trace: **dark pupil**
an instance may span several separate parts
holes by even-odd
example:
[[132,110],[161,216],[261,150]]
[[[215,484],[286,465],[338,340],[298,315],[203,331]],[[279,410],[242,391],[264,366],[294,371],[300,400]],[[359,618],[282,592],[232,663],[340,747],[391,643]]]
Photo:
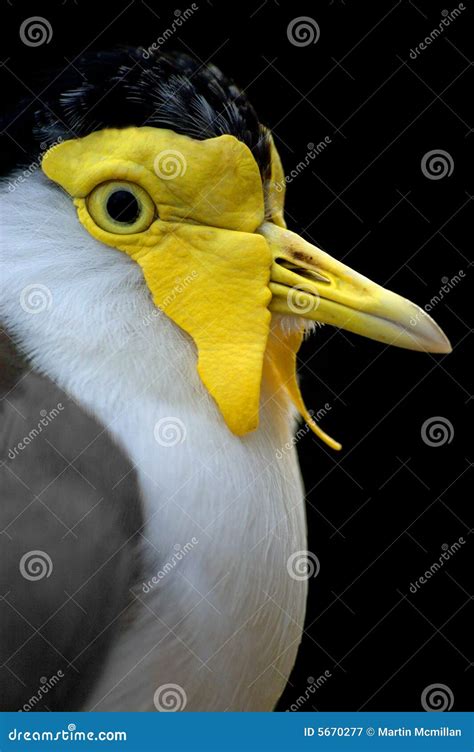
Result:
[[131,224],[135,222],[140,213],[140,207],[138,202],[134,195],[129,191],[125,190],[117,190],[110,195],[107,201],[107,211],[110,217],[114,220],[121,223]]

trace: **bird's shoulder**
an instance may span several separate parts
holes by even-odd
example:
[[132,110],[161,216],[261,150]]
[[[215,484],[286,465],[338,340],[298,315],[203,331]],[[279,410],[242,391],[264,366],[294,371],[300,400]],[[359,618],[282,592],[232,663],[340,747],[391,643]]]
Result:
[[141,578],[137,539],[143,521],[136,476],[130,461],[116,445],[106,429],[48,378],[32,370],[5,330],[0,330],[0,558],[0,682],[3,691],[2,710],[78,710],[99,675],[109,648],[118,632],[133,615],[134,606],[133,587]]

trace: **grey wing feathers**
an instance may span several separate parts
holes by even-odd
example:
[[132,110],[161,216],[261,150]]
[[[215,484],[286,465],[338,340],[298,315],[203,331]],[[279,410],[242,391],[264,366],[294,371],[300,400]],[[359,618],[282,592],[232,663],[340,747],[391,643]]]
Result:
[[135,473],[129,461],[114,443],[107,431],[48,379],[28,371],[16,356],[7,339],[0,339],[0,710],[79,710],[101,671],[109,647],[119,631],[133,618],[134,602],[132,590],[140,575],[137,537],[143,522]]

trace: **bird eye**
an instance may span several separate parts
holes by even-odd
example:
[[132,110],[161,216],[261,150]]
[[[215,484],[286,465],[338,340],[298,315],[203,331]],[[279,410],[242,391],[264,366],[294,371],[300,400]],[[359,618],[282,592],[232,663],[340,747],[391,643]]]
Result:
[[140,233],[149,227],[157,215],[155,204],[146,191],[138,185],[124,181],[111,181],[99,185],[90,193],[87,199],[87,207],[92,218],[99,227],[110,233],[125,234]]

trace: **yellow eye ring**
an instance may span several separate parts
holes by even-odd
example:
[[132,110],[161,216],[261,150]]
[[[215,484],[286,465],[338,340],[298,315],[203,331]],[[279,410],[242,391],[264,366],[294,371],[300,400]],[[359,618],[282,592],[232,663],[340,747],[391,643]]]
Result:
[[137,184],[124,181],[108,181],[97,186],[92,190],[87,199],[87,206],[89,213],[96,224],[105,231],[116,234],[129,234],[142,232],[149,227],[157,215],[155,204],[147,192]]

